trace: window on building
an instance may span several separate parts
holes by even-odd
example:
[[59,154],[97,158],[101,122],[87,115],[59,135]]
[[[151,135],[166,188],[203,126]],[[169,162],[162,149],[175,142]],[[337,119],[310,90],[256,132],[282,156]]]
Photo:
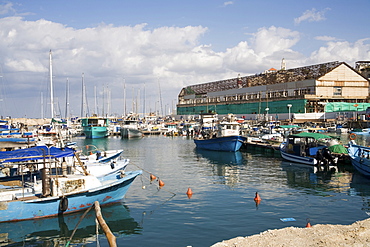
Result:
[[342,94],[342,87],[334,87],[334,90],[333,95],[336,96],[341,96]]

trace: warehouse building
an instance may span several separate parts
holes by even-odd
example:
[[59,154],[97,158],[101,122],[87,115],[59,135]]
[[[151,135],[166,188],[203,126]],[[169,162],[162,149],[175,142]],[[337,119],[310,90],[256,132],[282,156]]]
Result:
[[286,69],[285,62],[283,58],[280,71],[273,68],[259,74],[211,82],[188,86],[182,89],[178,96],[177,115],[195,115],[203,113],[215,112],[220,115],[231,113],[249,118],[255,115],[286,116],[292,114],[311,115],[319,113],[352,112],[364,111],[370,106],[369,93],[370,61],[361,61],[356,63],[355,69],[344,62],[332,62],[290,69]]

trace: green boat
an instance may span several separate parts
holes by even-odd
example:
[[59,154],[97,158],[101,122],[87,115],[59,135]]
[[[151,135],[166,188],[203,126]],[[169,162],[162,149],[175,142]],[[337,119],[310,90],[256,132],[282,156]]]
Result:
[[86,118],[82,118],[81,121],[82,130],[86,138],[91,139],[100,138],[104,138],[108,136],[109,135],[109,131],[108,126],[109,128],[109,119],[104,117],[88,117]]

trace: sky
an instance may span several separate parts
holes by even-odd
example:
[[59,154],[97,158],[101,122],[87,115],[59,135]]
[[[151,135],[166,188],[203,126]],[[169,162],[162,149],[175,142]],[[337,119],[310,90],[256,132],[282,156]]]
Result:
[[[370,60],[370,29],[369,0],[286,0],[282,1],[262,0],[235,0],[231,1],[211,0],[111,0],[107,1],[87,0],[68,0],[58,1],[34,0],[0,1],[0,116],[37,118],[64,117],[78,117],[95,114],[120,117],[127,112],[170,114],[176,106],[178,95],[183,87],[198,84],[260,73],[271,68],[281,69],[281,59],[285,59],[287,69],[335,61],[345,62],[354,67],[356,61]],[[50,50],[52,59],[52,76],[50,81]],[[51,99],[53,99],[54,112],[52,114]],[[51,84],[54,92],[51,97]]]

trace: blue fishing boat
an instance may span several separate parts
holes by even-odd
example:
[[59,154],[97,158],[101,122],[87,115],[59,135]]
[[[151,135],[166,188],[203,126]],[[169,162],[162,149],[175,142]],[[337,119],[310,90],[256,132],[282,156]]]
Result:
[[109,134],[109,128],[108,130],[109,124],[109,119],[104,117],[99,117],[96,116],[92,117],[82,118],[81,121],[82,132],[84,133],[85,137],[89,139],[102,138],[107,137]]
[[352,164],[355,169],[365,176],[370,177],[370,148],[365,146],[357,145],[350,141],[347,148],[349,157],[350,157],[351,161]]
[[52,147],[35,147],[33,151],[24,152],[25,150],[5,152],[0,152],[0,159],[3,165],[9,165],[10,161],[18,164],[34,162],[41,165],[41,180],[30,177],[34,180],[28,181],[20,180],[16,183],[0,185],[0,222],[9,222],[57,216],[61,214],[68,214],[89,208],[96,200],[102,205],[115,203],[120,201],[125,195],[135,178],[143,172],[141,171],[135,171],[125,172],[121,170],[104,175],[96,176],[88,174],[83,165],[80,165],[86,174],[68,174],[69,170],[65,163],[66,159],[75,155],[74,150],[69,148],[64,148],[60,149]]
[[240,135],[240,125],[238,122],[234,121],[232,116],[229,116],[229,119],[220,122],[216,124],[216,130],[211,129],[207,131],[202,129],[200,136],[194,138],[194,142],[197,148],[216,151],[236,152],[240,149],[242,145],[246,140],[246,138]]

